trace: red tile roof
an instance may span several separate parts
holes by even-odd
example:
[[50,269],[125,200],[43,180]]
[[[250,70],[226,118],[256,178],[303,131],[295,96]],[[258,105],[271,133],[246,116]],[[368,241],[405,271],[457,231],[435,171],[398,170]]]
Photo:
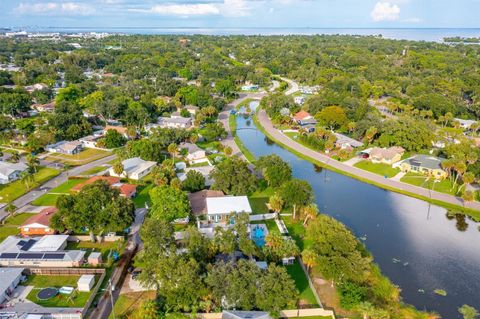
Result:
[[302,111],[299,112],[295,114],[294,119],[297,121],[303,120],[307,118],[311,118],[312,116],[307,112],[302,110]]
[[82,183],[75,185],[71,190],[75,192],[77,192],[81,190],[84,186],[92,184],[97,181],[102,180],[106,182],[111,186],[119,189],[121,194],[128,198],[132,197],[136,192],[136,185],[120,183],[121,178],[110,176],[94,176]]
[[128,129],[127,128],[122,126],[118,126],[106,125],[104,129],[105,132],[109,130],[114,130],[121,134],[126,134]]
[[131,196],[135,195],[137,186],[136,185],[128,184],[122,184],[119,188],[121,194],[128,198],[133,197]]
[[22,227],[36,223],[44,226],[49,227],[50,221],[53,215],[57,212],[57,208],[55,207],[48,207],[26,220],[21,226]]

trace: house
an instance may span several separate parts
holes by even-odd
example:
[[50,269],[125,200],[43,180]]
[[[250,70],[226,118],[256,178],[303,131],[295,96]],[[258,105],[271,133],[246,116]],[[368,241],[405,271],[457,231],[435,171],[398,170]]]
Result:
[[294,99],[294,103],[298,105],[302,105],[304,104],[306,99],[305,98],[304,96],[295,96]]
[[158,163],[151,161],[146,161],[138,157],[127,159],[121,162],[123,166],[124,170],[120,175],[115,173],[113,167],[109,169],[110,176],[123,177],[135,180],[139,180],[150,173],[156,165]]
[[208,190],[203,190],[197,192],[188,194],[188,196],[190,203],[191,210],[194,216],[198,216],[205,215],[207,212],[207,208],[206,199],[208,198],[223,197],[225,196],[223,192],[222,191]]
[[185,157],[187,161],[191,164],[195,164],[204,162],[208,162],[208,158],[207,158],[205,150],[202,149],[195,144],[191,143],[188,143],[184,142],[179,145],[179,149],[181,150],[185,150],[187,151],[187,155]]
[[48,89],[48,85],[47,85],[43,83],[37,83],[32,85],[26,86],[24,87],[27,92],[32,93],[35,91],[40,90]]
[[187,177],[188,172],[191,171],[195,171],[201,174],[205,179],[205,186],[209,187],[209,186],[213,185],[213,179],[210,178],[209,175],[214,168],[214,166],[201,166],[197,167],[189,167],[184,169],[184,172],[177,173],[177,176],[182,183]]
[[87,260],[88,264],[94,266],[98,266],[98,265],[103,263],[102,256],[101,252],[91,252]]
[[261,311],[245,311],[227,310],[222,311],[222,315],[221,319],[272,319],[269,313]]
[[303,111],[300,111],[293,116],[293,120],[297,123],[301,125],[307,120],[310,120],[314,118],[307,112],[302,110]]
[[210,197],[206,198],[207,212],[207,217],[208,221],[216,223],[223,222],[227,222],[229,215],[233,213],[242,213],[242,212],[250,214],[252,210],[247,196],[228,196],[224,197]]
[[191,127],[192,125],[192,119],[190,118],[178,117],[170,117],[172,118],[166,117],[159,117],[157,122],[159,127],[164,128],[181,128],[186,129]]
[[30,107],[33,109],[39,112],[46,112],[50,113],[54,111],[55,107],[55,103],[53,100],[52,102],[44,104],[34,104]]
[[105,135],[107,131],[112,130],[116,131],[124,137],[128,139],[129,137],[128,132],[128,128],[122,126],[106,125],[104,129],[104,131]]
[[46,151],[53,153],[59,153],[63,154],[72,155],[77,154],[83,150],[83,145],[81,141],[77,140],[75,141],[61,141],[54,144],[50,144],[45,147]]
[[466,120],[458,118],[454,118],[454,121],[458,122],[460,126],[463,130],[469,130],[472,125],[478,121],[472,120]]
[[0,184],[7,184],[20,178],[20,174],[24,171],[26,171],[28,167],[25,164],[21,163],[13,163],[2,161],[0,161]]
[[196,114],[199,110],[200,109],[196,106],[192,105],[186,105],[185,108],[192,116]]
[[82,188],[86,186],[94,183],[100,180],[104,181],[110,185],[111,187],[119,189],[120,195],[127,198],[131,198],[136,196],[136,185],[131,184],[121,183],[119,177],[107,176],[93,176],[84,182],[76,185],[70,190],[74,192],[79,192]]
[[55,230],[50,227],[50,221],[52,217],[57,211],[57,207],[47,207],[39,212],[28,219],[19,227],[22,236],[50,235],[55,233]]
[[442,165],[443,159],[434,156],[428,155],[416,155],[399,162],[392,165],[394,167],[398,167],[404,172],[414,172],[433,177],[436,179],[443,179],[448,176],[447,172],[443,169]]
[[23,277],[23,273],[24,269],[22,268],[13,268],[7,267],[5,268],[0,268],[0,304],[2,304],[6,301],[8,301],[13,294],[14,291],[20,282],[22,277]]
[[81,142],[83,147],[86,148],[98,148],[97,143],[100,138],[101,140],[101,136],[92,135],[88,135],[88,136],[83,137],[78,140],[79,141]]
[[25,239],[17,236],[8,236],[0,245],[0,266],[9,267],[21,266],[26,267],[78,267],[82,265],[84,260],[85,251],[79,250],[65,250],[67,242],[68,235],[45,235],[47,236],[30,238]]
[[369,155],[369,159],[370,159],[372,163],[382,163],[386,164],[391,165],[396,162],[400,161],[405,151],[402,147],[394,146],[393,147],[387,148],[381,148],[375,147],[370,150]]
[[355,148],[362,147],[364,144],[361,142],[349,137],[339,133],[333,133],[336,137],[335,146],[342,149]]
[[245,85],[241,87],[241,90],[244,91],[255,91],[259,89],[259,85]]

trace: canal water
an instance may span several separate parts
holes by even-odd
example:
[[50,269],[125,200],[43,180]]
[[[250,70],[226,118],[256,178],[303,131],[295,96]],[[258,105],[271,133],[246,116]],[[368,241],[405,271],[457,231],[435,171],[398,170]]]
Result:
[[[294,177],[309,181],[314,190],[317,204],[321,212],[330,215],[347,225],[366,246],[385,275],[401,288],[403,300],[421,310],[437,311],[443,318],[462,318],[457,309],[465,303],[480,309],[480,233],[479,224],[465,217],[448,215],[446,209],[406,196],[382,189],[325,169],[318,168],[268,140],[263,133],[258,130],[250,119],[237,116],[237,134],[249,150],[257,157],[264,155],[277,154],[292,166]],[[434,293],[435,288],[447,291],[447,296],[441,296]]]

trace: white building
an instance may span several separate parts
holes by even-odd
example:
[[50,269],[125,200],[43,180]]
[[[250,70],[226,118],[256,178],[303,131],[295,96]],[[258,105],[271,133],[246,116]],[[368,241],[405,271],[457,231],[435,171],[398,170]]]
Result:
[[252,210],[247,196],[227,196],[225,197],[210,197],[206,198],[207,213],[207,217],[209,221],[217,223],[220,222],[228,222],[228,216],[233,213],[246,213],[251,214]]
[[23,275],[22,273],[24,269],[22,268],[0,268],[0,304],[4,303],[4,301],[8,300],[10,296],[12,296],[15,289],[19,283]]
[[195,171],[201,174],[205,179],[205,186],[209,187],[209,186],[213,185],[213,179],[209,178],[210,171],[211,172],[214,168],[214,166],[201,166],[197,167],[189,167],[184,169],[184,172],[178,173],[177,176],[181,182],[185,181],[187,177],[188,172],[191,171]]
[[294,99],[294,103],[298,105],[303,105],[305,102],[305,97],[303,96],[295,96]]
[[185,157],[189,164],[195,164],[204,162],[208,162],[208,158],[207,158],[205,150],[202,149],[195,144],[191,143],[182,143],[179,145],[179,149],[181,150],[185,149],[188,153]]
[[92,275],[85,274],[81,276],[78,281],[77,284],[78,291],[85,292],[89,292],[94,286],[95,281],[95,277],[96,276]]
[[185,129],[191,127],[192,125],[192,119],[190,118],[178,117],[167,118],[169,117],[159,117],[157,122],[159,127],[164,128],[181,128]]
[[61,141],[54,144],[50,144],[45,147],[46,151],[53,153],[57,153],[70,155],[77,154],[82,151],[83,147],[83,145],[81,141]]
[[16,180],[19,179],[20,175],[23,171],[27,170],[27,165],[26,165],[22,163],[9,163],[11,162],[0,161],[0,184],[6,184]]
[[146,161],[138,157],[127,159],[122,162],[124,170],[121,174],[115,174],[113,167],[109,169],[110,176],[129,178],[135,180],[139,180],[150,173],[156,165],[157,163],[153,161]]

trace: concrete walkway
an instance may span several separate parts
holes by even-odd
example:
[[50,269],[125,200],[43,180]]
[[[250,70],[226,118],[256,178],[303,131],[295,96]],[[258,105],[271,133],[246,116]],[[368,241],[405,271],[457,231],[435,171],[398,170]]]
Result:
[[391,180],[400,181],[402,177],[403,178],[404,177],[406,173],[404,172],[400,172],[398,173],[394,176],[390,178]]
[[427,198],[444,202],[450,204],[461,206],[471,209],[480,211],[480,202],[465,202],[462,198],[447,194],[404,183],[394,179],[387,179],[382,176],[360,169],[332,159],[325,155],[312,150],[294,141],[279,131],[275,128],[264,110],[260,110],[258,114],[258,121],[273,139],[281,144],[285,145],[317,161],[328,165],[338,170],[382,186],[389,188],[407,192]]

